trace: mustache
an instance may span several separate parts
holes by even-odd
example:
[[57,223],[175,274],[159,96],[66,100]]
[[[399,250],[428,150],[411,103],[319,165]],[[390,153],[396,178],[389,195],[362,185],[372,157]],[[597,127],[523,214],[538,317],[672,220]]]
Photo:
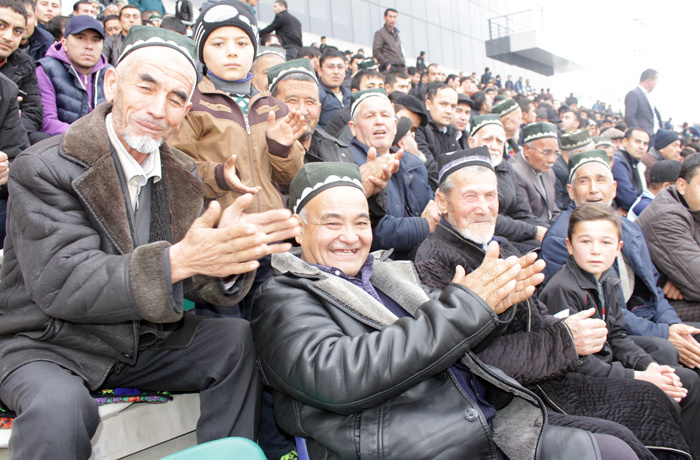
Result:
[[134,115],[133,120],[140,122],[146,123],[157,127],[158,128],[162,130],[166,130],[168,127],[167,123],[158,120],[148,116],[135,116]]

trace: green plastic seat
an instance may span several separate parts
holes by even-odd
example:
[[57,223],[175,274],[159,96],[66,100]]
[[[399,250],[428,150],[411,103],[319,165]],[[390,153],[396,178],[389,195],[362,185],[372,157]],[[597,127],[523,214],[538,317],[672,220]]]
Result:
[[248,439],[240,437],[229,437],[201,444],[175,453],[163,458],[162,460],[267,460],[267,459],[261,448],[255,443]]

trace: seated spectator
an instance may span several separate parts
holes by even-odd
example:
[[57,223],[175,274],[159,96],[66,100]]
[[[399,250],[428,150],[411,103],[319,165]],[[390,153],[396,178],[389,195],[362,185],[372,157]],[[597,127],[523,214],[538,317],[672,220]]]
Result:
[[297,55],[298,59],[306,57],[311,62],[317,77],[320,73],[320,66],[319,59],[322,53],[320,50],[315,47],[311,46],[309,47],[302,47]]
[[461,94],[458,93],[458,99],[456,107],[452,114],[452,124],[457,130],[456,136],[460,147],[464,149],[468,147],[469,132],[471,127],[471,114],[474,103],[467,95]]
[[547,230],[547,224],[535,217],[530,210],[524,196],[518,193],[517,177],[510,163],[503,160],[504,145],[507,139],[498,114],[474,116],[471,135],[468,142],[471,148],[483,146],[488,147],[490,157],[498,179],[498,189],[499,211],[495,231],[497,236],[502,236],[511,240],[524,253],[538,247]]
[[57,16],[51,19],[50,19],[46,27],[47,32],[51,33],[54,39],[54,42],[60,42],[63,37],[65,27],[68,22],[70,18],[66,16]]
[[[490,336],[487,344],[476,349],[475,354],[485,363],[495,366],[542,396],[548,406],[549,422],[555,425],[573,426],[623,437],[642,458],[654,458],[642,445],[669,447],[675,443],[687,451],[680,422],[668,415],[675,410],[668,399],[658,396],[659,391],[643,384],[622,386],[599,378],[578,376],[573,373],[581,360],[601,350],[607,333],[603,320],[590,318],[592,310],[573,315],[563,321],[554,318],[548,314],[546,306],[534,296],[514,306],[517,313],[506,329]],[[432,289],[445,289],[452,281],[456,267],[461,266],[469,274],[485,260],[485,246],[492,241],[498,241],[501,257],[515,256],[524,262],[535,255],[522,256],[505,238],[493,239],[498,212],[497,181],[485,146],[439,157],[443,165],[464,158],[470,158],[444,174],[435,198],[443,217],[435,231],[427,237],[416,252],[415,266],[422,283]],[[673,443],[665,436],[650,437],[650,426],[658,427],[673,434]],[[644,405],[645,415],[639,418],[637,397],[645,401],[659,401],[652,406]],[[621,423],[630,428],[639,439],[626,435],[627,430],[613,423],[590,417],[599,417]],[[594,390],[597,398],[581,398],[577,396]],[[610,404],[618,405],[619,411],[608,411]],[[634,392],[635,400],[629,399],[629,392]],[[566,406],[566,415],[559,413]]]
[[149,17],[147,21],[142,20],[144,25],[149,25],[155,27],[160,27],[160,26],[162,22],[163,18],[161,14],[155,11],[150,11],[150,13]]
[[624,137],[624,131],[619,130],[613,127],[606,129],[601,131],[601,136],[604,136],[610,138],[613,144],[614,150],[619,150],[622,146],[622,141]]
[[667,295],[683,321],[700,321],[700,286],[698,281],[700,272],[700,232],[698,228],[700,205],[700,154],[693,154],[684,160],[675,184],[661,190],[643,213],[635,221],[643,230],[652,259],[659,270],[677,289]]
[[251,82],[256,91],[263,93],[268,93],[268,69],[273,66],[286,62],[286,53],[283,48],[269,47],[260,47],[256,58],[250,70],[253,76]]
[[652,144],[648,151],[641,160],[645,167],[644,177],[647,184],[650,182],[650,172],[652,167],[655,163],[664,159],[671,160],[681,161],[681,153],[683,149],[680,136],[674,132],[660,128],[654,136]]
[[[664,291],[677,289],[670,283],[665,283],[665,290],[658,286],[658,273],[650,257],[645,238],[640,228],[626,219],[622,219],[622,255],[617,259],[616,268],[622,281],[622,295],[621,300],[627,333],[659,363],[676,366],[679,354],[681,363],[693,368],[700,368],[700,347],[692,336],[697,329],[683,323],[665,297]],[[612,206],[616,187],[607,159],[607,155],[602,151],[576,153],[570,160],[571,178],[569,192],[576,206],[586,203],[598,203]],[[568,256],[565,241],[572,207],[562,213],[549,229],[542,243],[541,256],[547,264],[543,272],[548,280],[566,263]]]
[[166,17],[164,17],[160,27],[164,29],[171,30],[176,32],[181,35],[186,36],[187,34],[187,26],[178,18],[174,16],[170,15],[166,15]]
[[[319,99],[319,85],[311,63],[305,58],[291,61],[271,67],[268,72],[268,76],[271,95],[286,104],[290,110],[297,110],[303,116],[308,127],[306,132],[300,137],[299,142],[306,149],[305,162],[342,162],[353,163],[354,157],[349,145],[327,134],[318,124],[321,107]],[[378,158],[370,159],[360,168],[363,186],[368,193],[368,198],[384,189],[391,175],[398,170],[401,154],[395,155],[384,155]]]
[[595,312],[592,317],[603,319],[608,330],[607,338],[602,350],[586,358],[576,371],[586,375],[620,379],[633,379],[651,382],[680,404],[681,418],[694,450],[700,449],[700,421],[696,418],[700,407],[700,377],[690,369],[660,365],[640,347],[626,335],[622,310],[620,280],[612,267],[620,255],[622,244],[622,229],[619,215],[606,204],[583,204],[572,212],[569,220],[566,244],[569,255],[568,261],[552,278],[540,294],[540,300],[549,307],[550,313],[558,315],[563,308],[565,314],[574,314],[594,308]]
[[106,38],[111,36],[121,34],[121,26],[119,16],[115,15],[110,15],[105,17],[103,22],[105,31]]
[[[195,25],[198,56],[208,72],[198,85],[192,98],[193,106],[180,127],[170,140],[170,144],[196,159],[198,172],[204,181],[207,198],[217,200],[224,210],[245,193],[254,193],[254,204],[249,210],[265,211],[284,207],[279,187],[287,187],[303,164],[304,150],[297,141],[308,129],[299,112],[288,110],[284,104],[271,96],[258,93],[252,86],[250,70],[258,48],[256,22],[249,7],[235,0],[227,0],[217,3],[199,17]],[[228,47],[236,47],[237,53],[229,53]],[[216,107],[226,107],[225,112]]]
[[473,116],[480,115],[486,115],[491,113],[493,104],[493,100],[489,97],[488,97],[484,91],[476,91],[470,95],[470,96],[474,103],[473,112]]
[[[377,88],[383,88],[385,84],[382,75],[376,69],[376,63],[372,60],[368,60],[371,68],[361,67],[354,75],[351,80],[350,90],[351,94],[360,91]],[[348,128],[348,124],[351,119],[350,110],[350,104],[336,111],[330,118],[324,128],[328,134],[332,135],[345,142],[349,142],[352,138],[352,134]]]
[[611,169],[614,164],[614,157],[615,147],[612,141],[609,137],[603,136],[592,137],[594,144],[594,149],[599,150],[605,151],[608,156]]
[[66,27],[65,36],[60,43],[53,44],[46,56],[38,62],[37,77],[42,93],[42,104],[44,108],[44,115],[42,131],[50,135],[63,134],[73,122],[92,111],[97,105],[105,101],[104,86],[105,73],[111,67],[101,53],[104,36],[104,31],[101,23],[86,14],[72,17]]
[[21,100],[19,104],[22,124],[32,144],[47,137],[41,131],[44,112],[42,107],[41,92],[37,81],[35,64],[32,58],[25,53],[18,49],[27,24],[27,14],[24,6],[20,0],[0,0],[0,20],[6,25],[4,42],[6,46],[0,49],[0,72],[16,84],[20,92]]
[[[400,167],[391,177],[386,188],[386,203],[382,203],[385,214],[377,217],[377,221],[373,226],[373,240],[372,247],[378,249],[394,249],[393,258],[407,258],[410,252],[433,230],[439,219],[436,206],[432,201],[433,193],[428,184],[427,172],[421,161],[412,155],[403,155],[400,160]],[[354,93],[352,97],[352,119],[349,125],[354,137],[351,143],[355,164],[361,166],[374,156],[395,155],[391,148],[396,134],[397,121],[392,105],[383,89],[373,89]]]
[[54,42],[52,35],[44,29],[37,26],[37,20],[34,0],[22,0],[27,13],[27,25],[20,44],[19,49],[27,54],[36,61],[44,57],[48,49]]
[[504,157],[507,161],[521,151],[518,143],[520,128],[523,123],[522,110],[516,101],[509,98],[499,102],[493,106],[492,113],[499,116],[506,135],[506,143]]
[[675,184],[679,176],[682,164],[680,161],[672,160],[661,160],[654,163],[651,169],[649,182],[647,187],[632,205],[628,213],[627,218],[631,221],[635,221],[661,191],[667,187]]
[[322,111],[320,116],[319,125],[325,129],[331,117],[339,110],[350,105],[351,91],[342,86],[345,75],[346,66],[345,59],[342,53],[336,49],[328,48],[321,56],[319,60],[320,68],[319,76],[320,78]]
[[[486,367],[466,352],[477,346],[483,337],[502,323],[496,315],[507,312],[511,304],[531,295],[539,275],[524,276],[515,293],[503,285],[519,271],[516,260],[499,261],[497,247],[493,244],[481,269],[466,277],[461,270],[439,298],[431,301],[419,285],[410,262],[389,262],[369,253],[372,239],[369,211],[357,166],[333,163],[306,164],[290,186],[290,205],[303,224],[302,234],[296,239],[301,246],[300,258],[288,252],[272,261],[278,274],[265,285],[257,296],[251,326],[259,353],[262,373],[275,391],[276,421],[287,433],[305,438],[310,458],[334,458],[367,457],[400,458],[413,457],[428,458],[472,456],[535,459],[542,450],[541,458],[588,458],[589,443],[578,444],[576,454],[567,450],[580,431],[549,426],[544,430],[544,412],[532,395],[499,371]],[[497,408],[485,400],[486,388],[502,402]],[[557,451],[550,451],[548,436],[557,436]],[[507,434],[517,419],[517,436]],[[488,273],[505,275],[493,279]],[[362,418],[362,429],[355,424]]]
[[549,225],[559,216],[560,211],[556,204],[556,176],[552,168],[560,153],[556,125],[544,122],[525,124],[522,129],[524,136],[523,150],[509,161],[517,179],[517,194],[523,197],[533,216]]
[[581,129],[569,133],[565,133],[560,136],[561,152],[552,168],[556,176],[556,204],[559,209],[563,211],[571,207],[573,203],[570,198],[568,190],[569,172],[569,160],[570,156],[579,152],[594,150],[594,145],[589,131],[585,129]]
[[625,136],[622,141],[622,147],[615,153],[616,159],[615,163],[612,168],[613,177],[617,183],[617,192],[615,198],[615,202],[622,215],[626,215],[630,207],[646,187],[643,171],[644,166],[641,163],[642,158],[646,155],[649,145],[649,135],[642,128],[630,128],[625,132]]
[[104,41],[102,53],[104,54],[110,64],[114,66],[117,63],[123,43],[130,29],[134,25],[140,25],[142,24],[140,8],[133,4],[128,4],[121,8],[119,13],[119,17],[121,28],[121,33],[109,37]]
[[35,3],[36,7],[37,23],[37,27],[44,28],[48,27],[48,22],[53,18],[58,16],[61,14],[61,10],[62,2],[59,0],[39,0]]
[[73,9],[72,16],[85,15],[92,16],[93,9],[90,1],[86,0],[79,0],[73,4]]
[[[236,302],[247,290],[259,257],[291,248],[288,244],[269,244],[295,236],[300,229],[287,210],[246,216],[241,210],[251,203],[249,195],[223,214],[215,203],[202,214],[205,190],[194,173],[195,162],[162,143],[183,119],[196,81],[194,42],[173,32],[150,28],[147,36],[135,29],[128,36],[118,69],[108,69],[104,84],[112,104],[104,104],[69,128],[66,134],[21,153],[13,163],[5,258],[2,268],[0,339],[0,398],[7,407],[16,412],[9,443],[13,457],[37,459],[88,459],[91,455],[91,439],[101,422],[91,390],[121,387],[137,387],[173,391],[199,391],[201,415],[197,424],[197,439],[200,443],[234,435],[255,439],[260,385],[248,324],[240,320],[203,318],[183,311],[183,295],[223,303]],[[151,129],[138,120],[153,119],[159,129]],[[162,41],[144,41],[156,32]]]
[[411,92],[411,83],[410,78],[404,70],[391,70],[385,73],[384,80],[385,83],[384,88],[388,94],[398,91],[407,95]]
[[457,106],[458,98],[457,92],[451,87],[445,83],[437,81],[429,84],[425,98],[425,106],[429,116],[427,126],[420,128],[416,133],[416,141],[420,150],[426,154],[425,166],[428,172],[430,179],[431,188],[436,189],[438,172],[436,159],[441,154],[455,151],[460,149],[457,139],[457,130],[452,124],[452,114]]
[[563,133],[569,133],[581,129],[587,129],[587,124],[584,124],[584,121],[578,111],[567,106],[563,106],[559,111],[559,117],[561,120],[560,124],[560,128]]

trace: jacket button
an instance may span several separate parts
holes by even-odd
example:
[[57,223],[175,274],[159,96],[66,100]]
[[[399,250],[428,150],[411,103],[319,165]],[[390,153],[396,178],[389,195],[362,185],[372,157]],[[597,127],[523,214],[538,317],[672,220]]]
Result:
[[129,353],[124,353],[122,354],[124,358],[129,359],[129,360],[133,358],[132,357]]
[[478,419],[478,415],[476,410],[472,408],[470,408],[465,411],[464,415],[467,421],[472,422]]

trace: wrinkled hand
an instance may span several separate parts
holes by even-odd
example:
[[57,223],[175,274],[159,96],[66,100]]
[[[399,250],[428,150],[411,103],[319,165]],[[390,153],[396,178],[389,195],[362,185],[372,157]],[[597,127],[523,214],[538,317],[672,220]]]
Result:
[[683,364],[690,368],[700,367],[700,345],[693,336],[693,334],[699,334],[700,330],[684,324],[678,323],[669,326],[669,334],[668,339],[679,352],[679,361]]
[[517,258],[512,256],[504,260],[499,258],[499,244],[492,241],[487,248],[486,255],[482,263],[477,269],[466,275],[463,267],[457,266],[452,282],[464,286],[472,291],[488,304],[498,316],[513,305],[503,301],[511,295],[517,283],[517,278],[522,270]]
[[290,109],[288,114],[279,121],[275,122],[275,113],[271,111],[268,114],[266,136],[271,139],[285,146],[290,146],[302,136],[307,131],[308,126],[304,118],[299,111]]
[[399,169],[401,159],[403,155],[403,151],[401,150],[394,154],[387,154],[377,157],[376,149],[372,147],[368,150],[367,161],[359,167],[366,196],[368,198],[384,189],[392,175]]
[[234,153],[224,164],[224,177],[229,188],[240,193],[248,193],[257,194],[261,190],[261,186],[249,187],[243,184],[236,172],[235,163],[237,158]]
[[675,374],[675,370],[668,366],[661,366],[656,363],[652,363],[645,371],[635,371],[635,379],[642,380],[652,383],[674,399],[677,403],[687,395],[687,390],[683,387],[679,377]]
[[548,228],[540,226],[537,226],[537,233],[535,237],[536,240],[542,242],[545,235],[548,229]]
[[420,152],[416,141],[414,133],[409,132],[400,139],[397,143],[398,147],[414,155],[419,156]]
[[4,152],[0,151],[0,186],[4,185],[8,182],[9,176],[9,161],[8,157]]
[[441,218],[441,214],[439,209],[436,203],[431,199],[421,215],[421,217],[427,220],[429,227],[429,231],[432,233],[435,229]]
[[582,311],[568,317],[564,322],[568,327],[573,337],[576,350],[579,356],[587,356],[598,352],[602,349],[607,337],[608,330],[604,321],[600,319],[590,318],[595,312],[594,308]]
[[[260,264],[256,260],[270,254],[288,251],[291,247],[290,243],[270,244],[294,236],[300,232],[298,221],[290,217],[290,211],[280,209],[258,214],[243,215],[243,211],[253,200],[253,195],[246,194],[236,200],[222,215],[220,205],[216,202],[212,202],[204,214],[194,221],[182,241],[170,247],[171,276],[173,283],[197,274],[222,277],[249,272],[256,269]],[[213,227],[221,215],[221,219],[218,228]]]
[[666,283],[663,288],[664,295],[669,299],[674,300],[684,300],[683,296],[679,289],[669,280]]
[[512,293],[502,300],[504,304],[503,308],[506,309],[513,305],[524,301],[533,295],[537,286],[544,280],[544,275],[541,273],[545,267],[545,261],[537,259],[537,253],[530,253],[521,257],[518,262],[522,270],[518,275],[516,279],[516,286]]

